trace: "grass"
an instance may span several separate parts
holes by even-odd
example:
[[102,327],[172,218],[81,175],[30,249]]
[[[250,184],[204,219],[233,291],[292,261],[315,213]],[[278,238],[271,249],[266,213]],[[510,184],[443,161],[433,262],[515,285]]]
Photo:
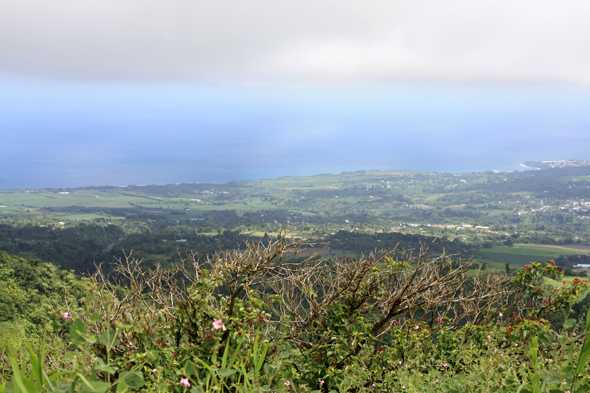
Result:
[[534,261],[546,261],[552,258],[555,258],[561,255],[585,255],[590,251],[577,249],[572,247],[562,246],[557,246],[534,244],[517,244],[511,247],[501,246],[481,249],[478,253],[478,258],[485,261],[501,263],[507,263],[521,266]]
[[486,253],[498,253],[518,255],[528,255],[543,256],[549,258],[554,258],[563,255],[584,255],[589,253],[590,251],[586,251],[568,247],[566,246],[559,246],[535,244],[516,244],[512,247],[502,246],[497,246],[485,250]]

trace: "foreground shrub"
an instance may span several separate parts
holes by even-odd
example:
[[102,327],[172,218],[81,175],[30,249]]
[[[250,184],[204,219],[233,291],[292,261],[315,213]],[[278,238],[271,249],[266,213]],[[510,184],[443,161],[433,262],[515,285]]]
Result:
[[[190,254],[182,266],[171,270],[142,268],[141,262],[129,256],[120,261],[116,275],[108,278],[99,270],[91,278],[85,307],[64,310],[47,334],[62,372],[50,374],[68,391],[137,391],[196,392],[321,391],[325,392],[446,391],[526,391],[531,388],[566,391],[574,384],[579,391],[586,383],[587,344],[566,316],[574,299],[590,285],[580,279],[549,292],[541,285],[545,276],[559,276],[561,272],[553,263],[528,265],[512,280],[505,276],[477,274],[468,279],[469,262],[456,255],[429,256],[429,247],[413,252],[401,249],[377,252],[358,259],[328,260],[314,257],[298,262],[291,258],[302,244],[281,238],[269,244],[249,244],[247,250],[219,253],[202,262]],[[567,330],[555,333],[545,315],[564,310]],[[37,383],[44,380],[37,370],[30,374],[20,369]],[[30,353],[34,371],[40,366]]]

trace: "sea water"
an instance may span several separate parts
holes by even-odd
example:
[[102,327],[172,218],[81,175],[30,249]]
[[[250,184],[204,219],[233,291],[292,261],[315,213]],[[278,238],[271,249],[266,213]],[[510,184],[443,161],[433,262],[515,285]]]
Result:
[[492,170],[525,170],[520,164],[527,160],[590,159],[590,91],[570,88],[441,87],[335,88],[275,88],[153,83],[83,83],[0,79],[0,189],[110,185],[189,183],[221,183],[237,180],[265,179],[288,175],[300,176],[347,171],[399,169],[459,173]]

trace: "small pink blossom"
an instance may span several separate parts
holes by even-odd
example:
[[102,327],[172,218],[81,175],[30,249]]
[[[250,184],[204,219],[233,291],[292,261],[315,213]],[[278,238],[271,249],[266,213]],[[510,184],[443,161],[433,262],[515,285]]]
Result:
[[213,323],[212,324],[214,328],[214,329],[218,330],[219,329],[223,329],[221,330],[226,331],[226,329],[225,325],[222,324],[222,320],[220,319],[214,319]]
[[187,378],[181,378],[180,380],[180,384],[186,387],[190,387],[191,386]]
[[500,312],[498,315],[501,317],[503,316],[503,313]]
[[154,368],[153,370],[152,368],[152,373],[156,373],[157,371],[158,370]]
[[291,386],[290,380],[289,382],[288,380],[284,382],[284,385],[288,387]]
[[320,381],[320,385],[322,385],[326,382],[323,380],[322,380]]
[[63,315],[63,318],[66,319],[70,316],[69,312],[65,312]]

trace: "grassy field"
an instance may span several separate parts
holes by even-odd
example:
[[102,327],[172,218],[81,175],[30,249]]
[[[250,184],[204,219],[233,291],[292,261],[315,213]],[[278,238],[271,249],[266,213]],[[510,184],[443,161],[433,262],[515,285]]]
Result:
[[534,244],[517,244],[511,247],[501,246],[481,249],[478,253],[478,259],[491,262],[504,263],[508,263],[521,266],[534,261],[546,261],[552,258],[555,258],[561,255],[584,255],[590,253],[590,248],[576,245],[570,246],[558,246]]

